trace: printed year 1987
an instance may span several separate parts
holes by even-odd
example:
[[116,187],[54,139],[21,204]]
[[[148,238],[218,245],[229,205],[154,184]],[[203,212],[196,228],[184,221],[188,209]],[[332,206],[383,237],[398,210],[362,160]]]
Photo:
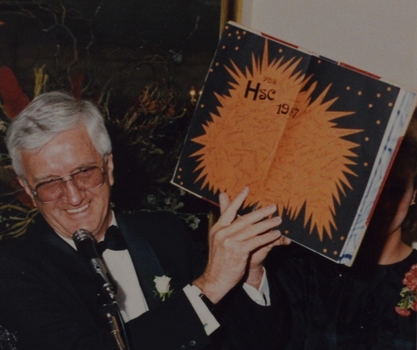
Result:
[[277,114],[281,114],[285,115],[289,113],[290,118],[294,118],[297,114],[299,111],[299,109],[295,107],[290,108],[289,104],[283,103],[285,104],[279,104],[277,110]]

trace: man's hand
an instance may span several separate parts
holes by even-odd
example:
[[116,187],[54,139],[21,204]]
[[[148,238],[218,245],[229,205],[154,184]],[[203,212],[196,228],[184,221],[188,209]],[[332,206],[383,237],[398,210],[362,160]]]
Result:
[[285,245],[289,245],[292,241],[286,237],[281,235],[278,239],[264,246],[257,249],[251,253],[249,260],[249,265],[245,282],[250,285],[257,289],[260,287],[262,280],[264,274],[263,263],[266,257],[272,248],[276,246]]
[[264,207],[236,218],[238,211],[250,191],[246,187],[232,202],[224,192],[219,196],[221,215],[219,219],[209,232],[209,257],[206,269],[202,276],[192,283],[200,288],[212,302],[216,303],[248,273],[246,282],[256,287],[256,281],[262,268],[262,262],[273,246],[282,244],[281,233],[277,230],[271,230],[281,223],[281,217],[269,217],[277,210],[275,205]]

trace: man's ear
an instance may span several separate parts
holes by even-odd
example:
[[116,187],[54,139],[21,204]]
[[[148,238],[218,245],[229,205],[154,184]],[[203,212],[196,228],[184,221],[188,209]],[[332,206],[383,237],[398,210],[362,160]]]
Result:
[[30,189],[26,180],[20,177],[18,177],[18,180],[20,184],[24,189],[27,194],[31,199],[32,203],[35,206],[33,207],[37,207],[37,204],[33,195],[32,191]]
[[113,157],[112,153],[111,153],[107,155],[107,162],[106,169],[109,181],[110,186],[112,186],[114,183],[113,171],[114,169]]

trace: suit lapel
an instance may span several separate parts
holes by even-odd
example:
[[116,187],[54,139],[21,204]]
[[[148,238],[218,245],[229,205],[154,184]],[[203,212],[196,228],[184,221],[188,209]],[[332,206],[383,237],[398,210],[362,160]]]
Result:
[[91,267],[84,260],[78,252],[60,237],[45,223],[45,226],[38,230],[39,233],[36,239],[39,244],[41,249],[45,255],[50,256],[57,264],[62,266],[63,270],[71,274],[78,276],[88,277],[93,275]]
[[55,263],[49,265],[55,268],[55,266],[64,271],[70,275],[75,275],[74,279],[77,279],[77,276],[87,277],[91,277],[92,273],[91,269],[82,258],[78,252],[54,232],[46,222],[42,219],[37,225],[36,230],[31,238],[32,240],[32,249],[41,251],[42,255]]
[[[72,295],[73,300],[77,300],[75,305],[85,304],[92,314],[95,314],[98,303],[97,292],[100,286],[97,284],[96,275],[91,266],[81,257],[79,253],[55,233],[39,215],[36,221],[35,228],[25,234],[25,239],[30,241],[24,246],[28,247],[27,258],[29,262],[33,261],[33,266],[38,267],[43,272],[44,278],[48,278],[59,290],[66,290],[63,294],[67,296]],[[65,300],[70,302],[70,297]],[[44,257],[39,260],[39,256]]]
[[160,299],[155,296],[155,286],[153,280],[156,276],[163,276],[164,272],[160,263],[152,248],[144,238],[140,234],[138,227],[140,227],[124,220],[121,216],[116,214],[117,223],[127,243],[129,252],[131,256],[139,281],[143,293],[150,309],[154,307],[160,303]]

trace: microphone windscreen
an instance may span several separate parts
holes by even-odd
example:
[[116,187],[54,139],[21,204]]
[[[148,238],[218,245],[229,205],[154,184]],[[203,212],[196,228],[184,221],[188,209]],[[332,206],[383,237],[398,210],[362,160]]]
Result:
[[88,260],[99,257],[98,256],[98,254],[96,250],[95,245],[96,243],[94,238],[90,232],[84,229],[78,229],[73,235],[73,240],[76,246],[78,251]]

